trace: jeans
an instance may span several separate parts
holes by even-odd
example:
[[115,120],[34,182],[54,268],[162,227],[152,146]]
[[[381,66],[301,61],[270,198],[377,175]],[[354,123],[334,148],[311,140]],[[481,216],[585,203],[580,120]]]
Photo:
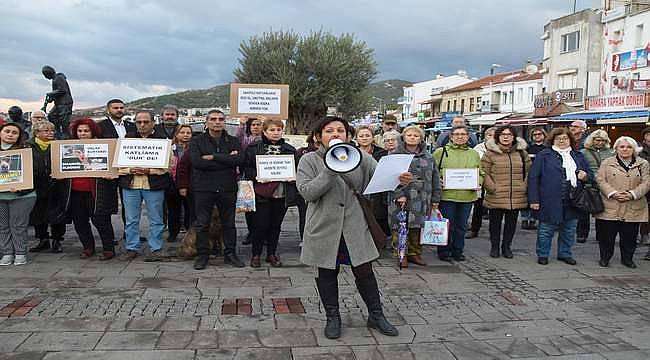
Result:
[[443,216],[445,218],[449,220],[450,233],[448,244],[447,246],[441,246],[437,247],[438,256],[441,257],[451,256],[456,257],[462,255],[464,250],[465,232],[466,232],[467,222],[473,203],[474,202],[462,203],[464,202],[440,201],[439,205],[439,209]]
[[256,199],[256,211],[254,212],[253,229],[254,227],[252,242],[252,256],[261,256],[265,242],[267,245],[267,256],[276,254],[282,222],[286,213],[285,198],[262,199],[258,196]]
[[162,236],[164,228],[163,216],[164,208],[164,190],[122,189],[123,206],[125,210],[126,223],[125,227],[126,237],[126,249],[132,251],[139,251],[140,247],[140,219],[143,199],[147,210],[147,216],[149,220],[149,232],[147,241],[151,251],[156,251],[161,249],[162,245]]
[[218,207],[224,244],[224,255],[236,254],[236,235],[235,218],[236,192],[222,192],[194,191],[194,200],[196,220],[194,225],[197,231],[197,236],[196,240],[197,252],[198,256],[209,256],[211,248],[209,238],[209,231],[212,218],[212,213],[214,206]]
[[501,237],[502,223],[504,223],[503,228],[503,239],[502,246],[509,249],[513,239],[516,229],[519,210],[517,209],[512,210],[502,209],[489,209],[489,223],[490,241],[492,245],[498,247],[501,242]]
[[636,241],[640,223],[636,222],[626,222],[620,221],[595,219],[596,233],[596,237],[599,243],[600,253],[601,260],[610,261],[614,253],[616,236],[619,235],[619,244],[621,255],[621,263],[631,263],[633,260],[633,256],[636,249]]
[[558,257],[565,258],[572,257],[572,247],[575,242],[575,235],[577,222],[577,219],[567,220],[559,224],[555,224],[540,222],[538,226],[536,248],[537,257],[549,257],[551,245],[555,232],[559,232],[558,241]]

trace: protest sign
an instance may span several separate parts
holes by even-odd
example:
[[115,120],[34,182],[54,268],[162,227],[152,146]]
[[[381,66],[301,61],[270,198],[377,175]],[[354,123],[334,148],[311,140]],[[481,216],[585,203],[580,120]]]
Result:
[[112,166],[112,155],[115,151],[116,143],[116,139],[78,139],[76,140],[61,140],[53,141],[50,154],[52,167],[52,177],[56,179],[82,177],[117,177],[117,169]]
[[32,149],[19,149],[19,150],[0,151],[0,191],[3,192],[9,191],[13,189],[18,190],[33,189],[32,158]]
[[474,190],[479,188],[479,168],[449,168],[444,170],[444,189],[455,189]]
[[284,120],[288,118],[289,86],[276,84],[244,84],[232,83],[230,89],[230,117],[238,117],[246,115],[260,115],[270,119],[277,119]]
[[294,181],[296,177],[295,166],[295,160],[293,155],[256,155],[257,179],[260,182],[283,181]]
[[114,167],[129,167],[152,168],[161,168],[165,169],[169,167],[169,161],[171,144],[171,140],[165,139],[133,138],[119,139],[115,150],[114,163]]

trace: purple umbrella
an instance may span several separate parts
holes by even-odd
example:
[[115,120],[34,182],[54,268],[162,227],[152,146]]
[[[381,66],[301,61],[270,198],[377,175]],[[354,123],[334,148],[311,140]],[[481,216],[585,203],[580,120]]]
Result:
[[401,204],[401,209],[397,215],[399,221],[398,236],[398,244],[399,266],[402,270],[402,260],[406,257],[407,251],[407,247],[408,229],[407,224],[408,216],[408,212],[406,209],[406,204],[405,202]]

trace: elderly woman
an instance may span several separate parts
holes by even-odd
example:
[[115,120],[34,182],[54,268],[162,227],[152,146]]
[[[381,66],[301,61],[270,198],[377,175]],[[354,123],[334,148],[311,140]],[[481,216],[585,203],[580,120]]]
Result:
[[[464,252],[466,225],[472,205],[478,198],[478,187],[474,189],[446,189],[443,181],[441,201],[439,205],[442,215],[449,220],[450,232],[448,246],[439,246],[437,250],[439,259],[443,261],[465,261]],[[453,127],[449,134],[451,140],[445,145],[436,149],[434,153],[435,162],[442,177],[447,169],[477,169],[479,173],[479,187],[483,181],[483,173],[480,169],[480,155],[468,145],[470,134],[469,129],[463,125]]]
[[[524,139],[516,137],[515,129],[509,125],[497,128],[493,139],[487,140],[486,145],[487,150],[481,161],[481,167],[485,174],[484,188],[485,192],[485,205],[489,209],[489,226],[491,247],[490,256],[497,259],[501,254],[506,258],[513,258],[511,246],[516,228],[518,214],[520,210],[528,208],[527,189],[527,176],[531,162],[526,151],[527,144]],[[502,223],[503,225],[503,239],[501,239]]]
[[596,235],[600,249],[600,266],[607,267],[614,253],[615,239],[618,234],[622,265],[631,268],[636,268],[633,258],[636,247],[636,239],[640,224],[648,221],[648,205],[644,195],[650,190],[650,164],[645,160],[637,156],[639,149],[636,141],[630,137],[622,136],[615,141],[614,146],[615,156],[603,160],[597,174],[597,180],[605,208],[603,212],[595,215],[596,219]]
[[579,181],[584,182],[593,179],[592,173],[582,153],[574,150],[575,140],[572,133],[566,128],[555,128],[549,133],[547,141],[550,148],[545,149],[538,153],[532,165],[528,179],[528,199],[532,210],[539,221],[537,232],[537,239],[536,250],[539,264],[547,266],[552,240],[557,231],[559,234],[557,259],[571,265],[576,265],[576,261],[572,255],[572,247],[575,241],[575,235],[578,213],[570,204],[569,194],[572,188],[583,186]]
[[[593,174],[597,173],[603,160],[614,155],[614,151],[610,147],[611,142],[606,131],[598,128],[587,137],[584,143],[584,148],[580,150],[589,164],[591,170]],[[578,216],[576,242],[581,243],[585,243],[588,237],[590,228],[590,213],[581,212]]]
[[[48,221],[48,207],[50,195],[50,187],[52,184],[51,173],[50,150],[50,142],[54,140],[55,128],[54,124],[48,121],[41,121],[32,124],[32,129],[33,137],[27,141],[27,145],[31,147],[33,151],[33,168],[34,186],[37,195],[37,199],[30,216],[30,224],[34,226],[35,236],[39,241],[38,245],[30,249],[31,252],[38,252],[50,249],[54,253],[58,253],[62,252],[61,245],[66,230],[66,226],[65,222],[52,222]],[[50,226],[51,234],[48,233],[48,225]],[[48,242],[51,237],[52,243]]]
[[393,152],[398,146],[400,143],[401,134],[397,131],[396,130],[392,130],[385,132],[382,136],[385,150],[389,153]]
[[[27,252],[28,248],[27,231],[29,215],[36,201],[36,193],[32,190],[24,190],[22,191],[10,190],[0,192],[0,250],[2,254],[0,261],[0,265],[7,266],[12,264],[17,265],[22,265],[27,264]],[[16,150],[24,148],[24,138],[26,135],[22,128],[16,123],[5,123],[0,126],[0,156],[5,151],[12,150]],[[10,164],[6,164],[6,172],[11,169]]]
[[[378,286],[371,264],[379,255],[366,224],[363,211],[354,193],[363,191],[372,176],[377,163],[370,155],[362,152],[361,164],[350,172],[340,175],[329,170],[324,164],[323,157],[333,139],[346,140],[351,127],[346,120],[336,117],[329,117],[322,120],[315,129],[315,134],[320,147],[317,151],[305,154],[299,162],[297,172],[297,182],[298,190],[308,204],[307,215],[301,258],[302,263],[319,268],[316,283],[327,321],[324,331],[326,337],[332,339],[340,337],[341,331],[341,321],[339,309],[338,275],[341,263],[351,265],[357,288],[368,309],[367,326],[389,336],[397,336],[399,331],[384,317]],[[399,179],[405,184],[409,177],[404,173]]]
[[[427,217],[433,210],[437,209],[441,194],[440,177],[433,157],[427,152],[424,142],[424,132],[420,127],[411,125],[403,130],[404,143],[395,150],[393,154],[414,154],[408,171],[413,177],[413,181],[404,186],[400,184],[394,192],[390,194],[388,203],[392,229],[396,232],[399,225],[398,213],[401,209],[401,205],[406,204],[405,208],[408,212],[408,236],[407,255],[403,260],[401,266],[406,268],[409,262],[422,266],[427,265],[422,258],[422,248],[420,241],[421,230]],[[397,237],[395,233],[392,240],[396,241]],[[393,249],[398,248],[394,242]]]
[[[115,257],[114,244],[114,231],[111,221],[111,215],[117,213],[118,208],[117,189],[112,178],[106,178],[76,177],[78,178],[53,180],[51,188],[48,214],[53,223],[63,223],[68,216],[72,221],[75,229],[83,248],[79,257],[83,259],[92,257],[95,252],[95,241],[90,223],[92,222],[102,239],[102,253],[99,260],[108,260]],[[73,121],[70,127],[70,134],[72,139],[88,139],[101,138],[101,130],[95,121],[89,118],[82,118]]]

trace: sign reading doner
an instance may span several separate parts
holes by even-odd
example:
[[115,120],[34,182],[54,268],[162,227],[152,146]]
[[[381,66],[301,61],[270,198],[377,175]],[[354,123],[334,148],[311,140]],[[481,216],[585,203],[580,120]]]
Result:
[[171,140],[163,139],[129,138],[131,139],[120,139],[116,148],[114,159],[114,167],[130,167],[153,168],[169,168],[169,158],[170,154]]
[[112,165],[112,155],[115,151],[116,139],[79,139],[77,140],[59,140],[52,142],[51,155],[52,173],[52,177],[58,179],[80,177],[117,177],[117,170]]
[[232,83],[230,89],[230,106],[231,110],[230,117],[237,117],[247,115],[254,115],[265,116],[266,118],[281,119],[288,119],[289,86],[277,84],[246,84]]
[[296,178],[294,155],[256,155],[257,179],[260,182],[285,181],[294,181]]
[[29,149],[24,149],[4,151],[0,152],[0,192],[15,190],[33,189],[32,160],[32,150],[28,148]]

